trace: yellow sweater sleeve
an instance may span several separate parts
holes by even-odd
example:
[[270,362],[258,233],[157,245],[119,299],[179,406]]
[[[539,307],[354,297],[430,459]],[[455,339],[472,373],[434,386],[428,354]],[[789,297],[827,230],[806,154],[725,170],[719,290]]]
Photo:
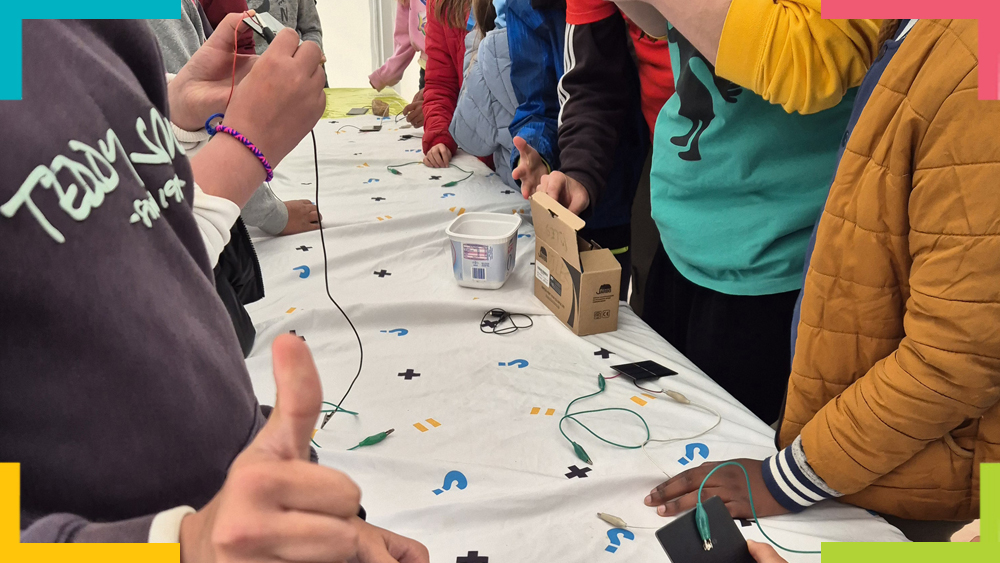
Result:
[[789,113],[813,114],[836,106],[849,89],[860,84],[877,54],[877,41],[881,20],[823,20],[820,11],[821,0],[733,0],[724,25],[716,66],[717,74],[753,91],[772,103],[781,105]]

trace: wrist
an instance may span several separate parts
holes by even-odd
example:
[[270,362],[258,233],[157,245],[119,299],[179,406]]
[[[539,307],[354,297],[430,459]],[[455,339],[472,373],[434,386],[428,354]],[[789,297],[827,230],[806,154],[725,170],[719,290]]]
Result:
[[187,131],[197,131],[204,127],[204,120],[210,114],[206,114],[199,122],[199,117],[193,107],[185,98],[183,94],[184,89],[183,87],[184,79],[168,78],[168,100],[170,112],[170,120],[179,127]]
[[200,563],[202,558],[199,555],[199,549],[200,545],[199,536],[201,513],[197,512],[186,516],[181,520],[179,541],[180,547],[180,563]]
[[190,160],[195,180],[204,192],[209,195],[226,198],[232,201],[242,209],[253,193],[266,179],[267,175],[265,168],[253,153],[238,140],[229,135],[221,133],[215,135],[205,148]]

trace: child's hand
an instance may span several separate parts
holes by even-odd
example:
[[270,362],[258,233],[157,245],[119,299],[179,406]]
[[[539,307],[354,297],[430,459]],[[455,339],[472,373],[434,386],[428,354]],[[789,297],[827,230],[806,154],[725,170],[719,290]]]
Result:
[[319,229],[319,220],[321,217],[315,205],[308,200],[296,200],[283,202],[288,212],[288,218],[286,226],[279,234],[283,236],[307,232]]
[[558,171],[554,171],[550,174],[544,175],[540,178],[539,187],[535,190],[544,192],[575,214],[581,214],[590,204],[589,194],[584,186],[576,180]]
[[[233,38],[237,28],[242,31],[248,28],[242,20],[242,14],[229,14],[220,24],[218,28],[184,66],[167,88],[172,121],[181,128],[190,131],[201,130],[210,115],[226,112],[226,105],[233,83],[234,46]],[[235,83],[240,84],[250,71],[259,57],[255,55],[242,55],[235,55]]]
[[196,513],[183,518],[180,530],[181,561],[188,563],[217,563],[247,561],[350,561],[358,554],[361,532],[356,525],[361,493],[356,484],[341,472],[309,462],[310,443],[323,398],[319,375],[306,344],[290,334],[277,337],[272,346],[277,399],[268,421],[251,443],[233,462],[222,488],[210,502]]
[[308,40],[299,45],[299,36],[293,29],[285,28],[280,31],[265,52],[257,61],[242,83],[238,85],[226,113],[224,123],[238,131],[254,142],[275,168],[318,122],[326,106],[325,85],[326,77],[322,67],[324,57],[316,43]]
[[415,128],[419,128],[423,126],[424,122],[424,117],[422,109],[423,101],[423,89],[420,89],[414,97],[412,103],[408,104],[403,110],[402,113],[410,124]]
[[449,148],[445,145],[440,143],[431,148],[425,156],[423,160],[423,164],[431,168],[445,168],[449,166],[452,156],[453,156]]
[[[708,473],[722,462],[706,462],[700,466],[686,471],[672,478],[655,488],[645,500],[647,506],[656,507],[658,515],[668,517],[675,516],[696,506],[700,486]],[[738,466],[726,466],[718,470],[705,485],[705,498],[719,496],[732,516],[736,518],[750,518],[754,515],[751,509],[746,477]],[[754,506],[757,518],[783,514],[789,512],[775,500],[769,491],[762,476],[762,464],[761,460],[739,459],[738,462],[746,468],[753,491]]]
[[515,137],[513,141],[520,154],[518,165],[512,172],[512,177],[521,182],[522,195],[527,199],[535,192],[539,185],[542,177],[549,172],[548,167],[537,151],[532,147],[521,137]]
[[749,551],[751,555],[757,563],[788,563],[778,555],[774,548],[767,544],[757,542],[750,540],[747,541]]

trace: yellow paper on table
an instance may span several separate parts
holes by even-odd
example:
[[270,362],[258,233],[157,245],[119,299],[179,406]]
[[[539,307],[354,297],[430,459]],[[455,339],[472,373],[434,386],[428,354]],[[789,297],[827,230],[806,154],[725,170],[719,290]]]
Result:
[[387,89],[380,93],[371,88],[327,88],[326,91],[327,105],[322,119],[336,119],[348,117],[348,111],[354,108],[371,107],[372,101],[376,99],[384,101],[390,106],[390,115],[398,115],[408,103],[393,90]]

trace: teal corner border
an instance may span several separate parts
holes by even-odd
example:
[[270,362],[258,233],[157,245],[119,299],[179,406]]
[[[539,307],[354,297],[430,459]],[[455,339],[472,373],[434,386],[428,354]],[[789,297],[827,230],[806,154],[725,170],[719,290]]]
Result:
[[22,99],[23,43],[23,20],[40,19],[177,19],[181,17],[181,3],[177,0],[103,0],[99,2],[81,2],[77,0],[47,0],[43,2],[20,4],[7,10],[9,15],[0,26],[0,100],[18,100]]

